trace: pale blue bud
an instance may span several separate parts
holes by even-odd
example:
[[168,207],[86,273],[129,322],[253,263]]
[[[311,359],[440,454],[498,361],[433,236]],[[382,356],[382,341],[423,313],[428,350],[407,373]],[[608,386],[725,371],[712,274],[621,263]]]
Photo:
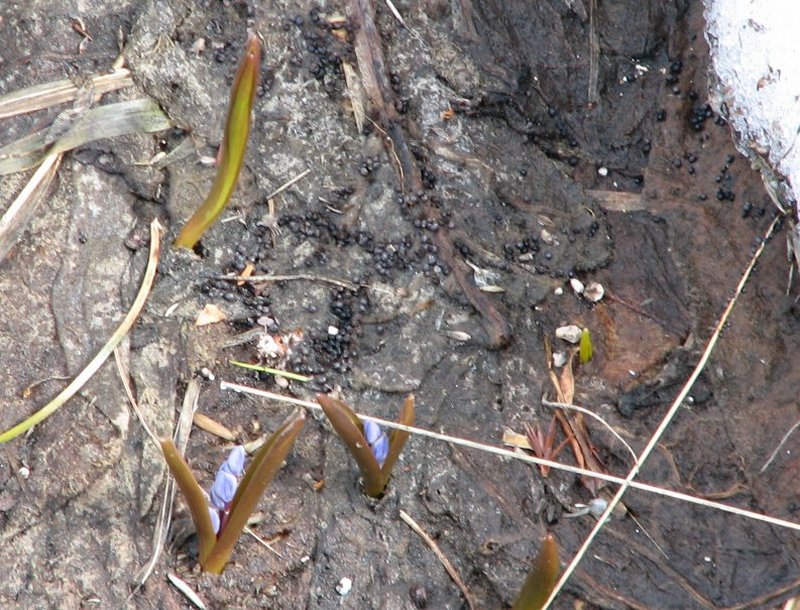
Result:
[[212,526],[215,534],[219,533],[221,523],[220,522],[220,516],[218,510],[210,506],[208,508]]
[[364,436],[370,447],[372,452],[378,463],[382,467],[388,454],[389,448],[389,440],[387,435],[378,424],[371,420],[363,420],[363,426]]
[[246,456],[244,446],[238,445],[233,449],[224,463],[222,464],[221,469],[231,474],[236,477],[239,477],[243,475]]
[[218,472],[209,494],[211,505],[219,510],[225,510],[235,495],[238,484],[237,478],[226,470],[220,469]]

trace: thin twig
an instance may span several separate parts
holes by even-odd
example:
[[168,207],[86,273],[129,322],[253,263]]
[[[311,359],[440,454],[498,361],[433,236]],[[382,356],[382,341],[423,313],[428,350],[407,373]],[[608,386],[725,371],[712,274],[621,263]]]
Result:
[[269,200],[286,190],[299,181],[311,172],[311,169],[307,169],[302,172],[288,181],[286,182],[271,193],[266,197],[266,200]]
[[234,281],[255,282],[287,281],[306,280],[327,283],[355,291],[360,287],[368,287],[368,286],[354,283],[349,281],[319,276],[312,274],[300,273],[302,274],[278,275],[274,274],[245,276],[235,275],[223,275],[215,276],[215,279]]
[[279,558],[283,559],[283,556],[277,551],[265,540],[257,534],[249,527],[245,526],[244,531],[251,536],[258,542],[265,547]]
[[598,87],[599,65],[599,55],[600,51],[597,27],[597,0],[589,0],[589,71],[587,101],[590,107],[596,105],[599,101]]
[[[639,456],[639,461],[633,465],[625,480],[570,563],[564,571],[543,608],[548,608],[562,589],[585,555],[594,539],[605,524],[629,487],[652,452],[677,413],[706,364],[732,311],[766,245],[781,217],[777,216],[771,223],[759,247],[753,255],[737,285],[736,289],[721,315],[698,363],[672,404],[656,430]],[[800,530],[800,524],[792,524],[791,528]]]
[[[416,435],[450,443],[539,466],[544,465],[559,470],[602,480],[620,485],[625,484],[627,480],[613,475],[581,468],[512,451],[491,445],[439,433],[419,427],[402,425],[395,422],[368,415],[357,413],[360,418],[367,417],[384,427],[407,431]],[[698,497],[645,483],[630,480],[629,487],[639,490],[714,509],[800,532],[800,524]],[[220,385],[220,390],[230,390],[253,395],[289,404],[301,406],[311,410],[321,410],[319,404],[258,389],[222,381]]]
[[768,459],[762,467],[759,472],[763,473],[777,456],[778,453],[782,447],[786,442],[791,434],[800,426],[800,419],[785,433],[778,445],[772,453]]
[[582,407],[576,405],[558,402],[552,402],[544,399],[540,402],[545,406],[566,409],[574,410],[590,416],[598,421],[611,432],[611,434],[621,442],[632,456],[634,463],[638,462],[636,454],[627,442],[604,420],[599,416],[591,411]]
[[401,519],[416,533],[421,537],[426,544],[430,547],[463,595],[467,604],[471,610],[476,608],[475,604],[469,591],[453,565],[431,537],[421,528],[414,519],[401,509],[399,512]]

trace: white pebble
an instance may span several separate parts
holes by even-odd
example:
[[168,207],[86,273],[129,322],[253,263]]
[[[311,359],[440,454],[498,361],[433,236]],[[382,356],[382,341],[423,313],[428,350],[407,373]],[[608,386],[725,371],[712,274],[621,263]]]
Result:
[[555,332],[556,337],[574,344],[577,344],[580,340],[582,332],[581,328],[575,325],[570,325],[557,328]]
[[337,327],[330,325],[332,326],[329,326],[327,331],[329,336],[336,336],[339,334],[339,330]]
[[579,279],[575,278],[570,278],[570,284],[574,292],[579,295],[583,294],[585,289],[584,285]]
[[352,588],[352,580],[347,577],[343,577],[336,586],[336,590],[339,595],[343,597],[347,595]]

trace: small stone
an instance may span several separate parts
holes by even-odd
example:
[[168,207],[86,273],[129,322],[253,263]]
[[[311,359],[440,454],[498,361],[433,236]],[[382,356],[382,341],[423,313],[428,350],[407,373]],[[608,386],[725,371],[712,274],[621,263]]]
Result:
[[557,338],[561,339],[573,344],[577,344],[580,340],[582,332],[581,328],[575,325],[568,325],[556,329],[555,333]]
[[586,287],[584,291],[583,296],[588,300],[594,303],[598,302],[603,299],[604,293],[604,287],[599,283],[595,281],[591,281]]
[[583,294],[585,289],[584,285],[581,281],[576,278],[570,278],[570,285],[575,293],[579,295]]
[[352,580],[347,577],[343,577],[336,586],[336,590],[339,595],[343,597],[349,594],[352,588]]

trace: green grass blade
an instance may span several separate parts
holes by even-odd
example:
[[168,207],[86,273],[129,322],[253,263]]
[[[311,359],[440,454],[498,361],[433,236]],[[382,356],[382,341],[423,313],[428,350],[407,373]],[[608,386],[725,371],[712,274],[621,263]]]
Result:
[[512,610],[539,610],[543,608],[558,580],[560,565],[558,545],[555,538],[552,534],[548,534],[545,539],[521,590]]
[[218,574],[223,572],[235,545],[264,491],[279,469],[300,432],[305,422],[305,411],[298,410],[287,418],[283,424],[274,432],[258,452],[247,469],[231,504],[231,511],[212,551],[205,561],[201,561],[202,570]]
[[200,546],[199,557],[201,565],[211,553],[216,543],[216,538],[209,514],[208,502],[202,490],[171,439],[164,439],[160,441],[164,456],[171,472],[183,494],[192,516],[198,536]]
[[357,462],[363,478],[366,494],[372,497],[377,497],[381,495],[385,487],[383,475],[380,467],[363,435],[363,428],[360,420],[353,410],[344,402],[325,395],[318,395],[317,399],[337,435],[342,439]]
[[253,370],[287,378],[288,379],[304,382],[308,382],[312,379],[311,377],[269,367],[242,362],[234,360],[229,360],[230,364],[246,369]]
[[256,34],[251,33],[246,44],[245,54],[240,64],[233,84],[223,140],[221,145],[219,163],[214,183],[205,200],[183,228],[175,242],[176,246],[191,249],[226,207],[236,185],[244,157],[250,130],[250,117],[258,82],[260,63],[260,39]]
[[[389,451],[382,467],[382,476],[385,486],[388,482],[395,464],[406,442],[410,436],[410,432],[396,429],[392,431],[389,440]],[[413,395],[409,395],[404,402],[398,422],[399,423],[408,426],[413,426],[415,421],[415,400]]]

